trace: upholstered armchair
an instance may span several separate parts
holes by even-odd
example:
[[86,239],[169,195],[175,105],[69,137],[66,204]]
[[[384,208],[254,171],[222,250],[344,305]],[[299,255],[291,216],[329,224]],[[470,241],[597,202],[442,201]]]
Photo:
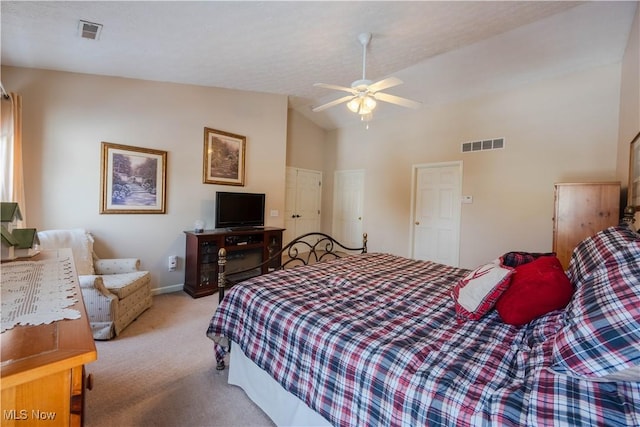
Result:
[[71,248],[82,294],[94,339],[107,340],[116,336],[143,312],[152,305],[152,299],[149,272],[139,270],[140,264],[139,260],[134,258],[112,259],[98,259],[93,250],[94,239],[91,234],[82,229],[73,229],[69,230],[50,230],[38,232],[41,250],[49,250],[63,248]]

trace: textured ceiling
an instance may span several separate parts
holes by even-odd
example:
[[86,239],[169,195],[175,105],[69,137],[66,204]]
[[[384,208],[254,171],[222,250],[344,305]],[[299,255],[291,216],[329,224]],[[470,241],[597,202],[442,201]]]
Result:
[[[428,106],[519,84],[555,74],[618,61],[623,55],[637,2],[470,2],[452,1],[262,2],[174,1],[152,2],[83,1],[79,2],[15,2],[3,0],[0,4],[1,21],[2,65],[9,65],[210,86],[287,95],[291,106],[327,129],[352,125],[358,120],[341,105],[320,113],[312,113],[309,107],[340,97],[343,93],[313,87],[313,83],[320,82],[345,86],[362,77],[362,48],[357,39],[359,33],[370,32],[374,35],[367,54],[367,78],[375,81],[393,74],[406,83],[386,92],[417,100]],[[80,19],[104,25],[99,41],[90,41],[77,36]],[[377,109],[374,117],[383,117],[409,110],[387,104]]]

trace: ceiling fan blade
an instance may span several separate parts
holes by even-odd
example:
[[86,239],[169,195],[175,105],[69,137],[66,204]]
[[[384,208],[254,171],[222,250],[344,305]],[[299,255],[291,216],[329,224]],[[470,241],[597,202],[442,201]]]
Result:
[[348,92],[355,95],[356,91],[354,89],[342,86],[329,84],[321,83],[315,83],[314,86],[316,87],[320,87],[330,89],[343,91]]
[[399,105],[404,107],[418,109],[422,104],[422,103],[404,98],[393,95],[378,92],[373,95],[375,99],[394,104]]
[[324,104],[316,107],[313,107],[312,110],[314,112],[319,112],[339,104],[342,103],[346,102],[352,99],[354,95],[348,95],[343,97],[342,97]]
[[376,92],[381,91],[388,88],[394,87],[403,83],[403,81],[398,78],[394,77],[390,77],[385,79],[384,79],[369,85],[368,90],[371,92]]

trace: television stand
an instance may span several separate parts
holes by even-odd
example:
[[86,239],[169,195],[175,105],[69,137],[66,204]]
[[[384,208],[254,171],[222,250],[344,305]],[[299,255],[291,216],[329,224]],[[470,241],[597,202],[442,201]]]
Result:
[[260,226],[240,226],[238,227],[230,227],[226,229],[226,230],[230,232],[243,231],[262,230],[266,227]]
[[260,269],[252,270],[249,275],[244,271],[241,277],[233,277],[233,271],[240,272],[259,264],[268,259],[271,255],[282,248],[282,234],[285,229],[273,227],[241,227],[243,228],[205,230],[201,232],[185,231],[186,237],[185,266],[185,279],[183,290],[194,298],[210,295],[218,291],[218,250],[224,247],[227,253],[226,271],[228,276],[236,280],[242,280],[269,272],[269,266],[265,265]]

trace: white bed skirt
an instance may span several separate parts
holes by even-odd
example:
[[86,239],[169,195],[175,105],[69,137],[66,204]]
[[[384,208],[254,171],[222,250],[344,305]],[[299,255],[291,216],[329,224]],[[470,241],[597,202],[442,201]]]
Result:
[[249,359],[242,351],[239,345],[233,342],[230,354],[228,383],[242,388],[253,402],[257,404],[278,426],[332,426],[327,420],[295,396],[281,387],[279,383]]

